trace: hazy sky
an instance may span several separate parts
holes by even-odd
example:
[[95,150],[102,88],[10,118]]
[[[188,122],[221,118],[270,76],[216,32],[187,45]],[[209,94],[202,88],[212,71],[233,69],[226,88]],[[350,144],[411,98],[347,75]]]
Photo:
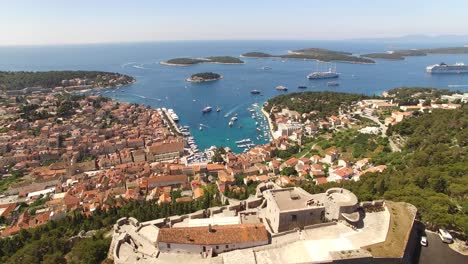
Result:
[[468,34],[468,0],[292,0],[125,0],[0,0],[0,45],[58,44],[71,43],[126,42],[139,41],[229,39],[339,39],[400,36],[410,34]]

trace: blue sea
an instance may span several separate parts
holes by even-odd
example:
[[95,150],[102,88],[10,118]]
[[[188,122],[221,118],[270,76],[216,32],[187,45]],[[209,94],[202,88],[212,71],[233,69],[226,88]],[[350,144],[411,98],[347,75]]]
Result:
[[[265,143],[263,127],[261,132],[257,131],[255,123],[262,121],[252,118],[248,109],[255,103],[261,104],[269,98],[284,93],[275,90],[275,86],[282,85],[289,87],[288,93],[301,92],[297,87],[303,85],[309,87],[303,91],[329,90],[374,95],[395,87],[408,86],[419,86],[454,89],[466,92],[468,88],[468,75],[429,75],[424,71],[427,65],[443,62],[447,63],[468,62],[468,55],[433,55],[418,57],[409,57],[403,61],[377,60],[377,64],[371,65],[343,63],[336,63],[337,70],[340,74],[338,87],[328,87],[325,80],[307,80],[306,75],[315,69],[315,61],[271,59],[243,59],[246,63],[242,65],[201,64],[192,66],[176,67],[160,65],[158,62],[178,57],[202,57],[220,55],[238,56],[243,53],[251,51],[259,51],[275,54],[284,54],[289,50],[313,47],[317,47],[350,52],[359,54],[399,49],[437,47],[461,46],[467,43],[387,43],[375,41],[357,41],[337,42],[327,41],[194,41],[190,42],[160,42],[154,43],[42,46],[0,47],[0,70],[12,71],[81,70],[97,70],[118,72],[134,76],[138,82],[112,92],[108,92],[103,95],[114,97],[118,100],[143,104],[156,108],[160,107],[173,108],[180,118],[180,124],[190,126],[192,132],[200,149],[216,146],[228,146],[239,152],[234,142],[249,137],[257,143]],[[211,71],[224,75],[224,79],[208,83],[188,83],[184,80],[193,73]],[[200,110],[207,105],[223,109],[219,113],[215,111],[203,115]],[[239,119],[233,127],[228,126],[229,119],[237,113]],[[252,89],[260,90],[263,96],[256,96],[249,94]],[[271,70],[262,70],[268,66]]]

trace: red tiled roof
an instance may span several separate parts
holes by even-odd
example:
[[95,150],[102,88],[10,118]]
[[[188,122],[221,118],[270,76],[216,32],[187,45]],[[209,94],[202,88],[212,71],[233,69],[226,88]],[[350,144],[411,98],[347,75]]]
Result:
[[239,243],[268,241],[268,236],[264,224],[239,224],[237,225],[224,225],[211,227],[212,231],[210,232],[209,227],[192,227],[170,228],[160,228],[157,241],[165,243],[187,244],[202,245],[209,245],[232,244]]

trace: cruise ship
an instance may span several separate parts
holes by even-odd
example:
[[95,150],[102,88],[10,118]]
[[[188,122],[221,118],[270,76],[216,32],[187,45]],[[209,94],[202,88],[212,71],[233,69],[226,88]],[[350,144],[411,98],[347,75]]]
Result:
[[451,65],[449,65],[445,63],[441,63],[439,64],[431,65],[426,67],[426,71],[429,73],[434,74],[444,74],[448,73],[449,74],[453,74],[468,73],[468,66],[463,63],[458,63]]
[[313,72],[308,75],[307,76],[308,79],[327,79],[338,78],[339,76],[339,75],[336,71],[336,65],[332,65],[327,69],[329,70],[320,70],[318,64],[317,66],[317,70]]

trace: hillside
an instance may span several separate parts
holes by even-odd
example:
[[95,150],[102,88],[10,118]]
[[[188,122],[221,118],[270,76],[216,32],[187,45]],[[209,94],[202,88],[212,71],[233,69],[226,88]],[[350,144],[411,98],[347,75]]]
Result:
[[268,100],[267,104],[264,108],[268,113],[273,107],[282,108],[287,108],[301,113],[308,113],[314,111],[319,111],[321,113],[328,115],[337,114],[340,106],[344,105],[348,105],[352,102],[367,98],[367,96],[363,95],[333,92],[325,91],[320,92],[314,92],[294,93],[281,95]]
[[[63,86],[82,85],[86,84],[95,86],[104,87],[120,84],[127,84],[134,81],[133,77],[117,73],[97,71],[57,71],[35,72],[27,72],[23,71],[13,72],[0,71],[0,90],[19,90],[28,87],[34,87],[53,88],[59,86]],[[61,82],[64,80],[71,80],[73,79],[80,79],[83,83]]]
[[190,76],[192,77],[187,78],[187,81],[190,82],[205,82],[218,80],[224,78],[219,74],[211,72],[204,72],[202,73],[197,73]]
[[244,62],[238,58],[229,56],[209,56],[211,57],[193,59],[195,58],[176,58],[168,60],[160,63],[164,65],[175,66],[186,66],[198,64],[203,63],[208,63],[229,64],[243,64]]
[[429,54],[468,54],[468,47],[447,47],[449,48],[444,48],[422,49],[399,50],[388,52],[376,53],[372,53],[360,55],[363,57],[379,59],[398,60],[403,60],[409,56],[425,56]]
[[371,59],[354,56],[353,57],[352,53],[347,52],[335,51],[326,49],[316,48],[308,48],[306,49],[296,50],[288,52],[288,54],[280,55],[272,55],[267,53],[261,52],[250,52],[242,54],[242,57],[261,58],[273,58],[294,59],[298,59],[315,60],[327,62],[336,61],[342,62],[359,63],[371,64],[375,62]]

